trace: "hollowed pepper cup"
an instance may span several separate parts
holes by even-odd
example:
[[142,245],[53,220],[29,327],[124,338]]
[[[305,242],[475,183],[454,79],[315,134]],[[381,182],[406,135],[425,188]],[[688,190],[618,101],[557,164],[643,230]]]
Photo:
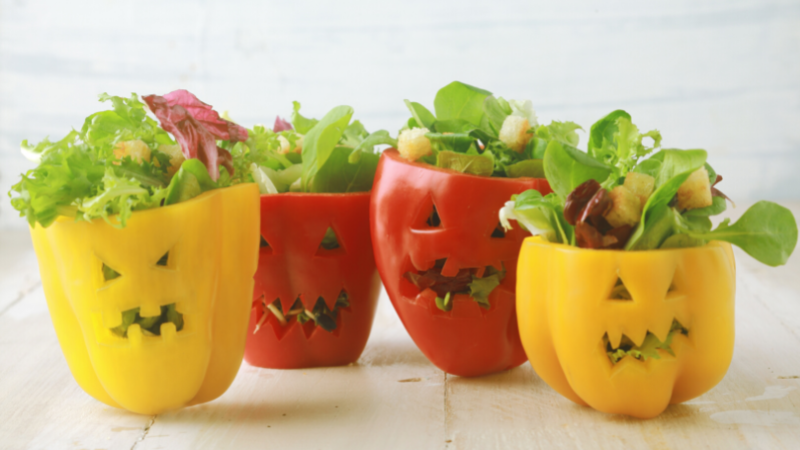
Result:
[[[608,413],[623,414],[640,418],[652,418],[664,411],[668,405],[686,401],[707,392],[724,377],[732,358],[734,338],[735,263],[730,243],[712,242],[702,247],[645,251],[593,250],[546,242],[539,237],[525,239],[520,253],[517,280],[517,310],[523,346],[536,373],[554,389],[572,401]],[[640,349],[623,353],[622,347]]]
[[[124,228],[117,228],[100,219],[85,223],[62,217],[47,228],[35,227],[31,231],[46,299],[61,347],[74,378],[87,393],[106,404],[142,414],[155,414],[168,410],[210,401],[224,393],[234,379],[242,360],[258,249],[258,188],[253,183],[211,191],[183,203],[133,213]],[[143,318],[157,317],[169,304],[180,317],[180,328],[170,321],[148,333],[138,324],[131,324],[123,334],[113,332],[122,325],[124,312],[136,309]]]
[[[252,293],[252,310],[244,359],[251,365],[268,368],[289,369],[344,365],[357,361],[364,349],[371,330],[380,289],[380,279],[376,270],[369,230],[368,215],[370,193],[286,193],[261,196],[261,245],[254,289]],[[313,313],[323,301],[327,310],[327,329],[308,317],[302,324],[296,312],[308,311]],[[326,236],[334,243],[333,247],[325,245]],[[281,311],[275,306],[279,302]]]
[[[528,233],[517,227],[505,233],[499,233],[497,212],[511,196],[533,188],[545,194],[552,192],[546,180],[531,178],[497,178],[471,175],[404,160],[394,149],[383,152],[376,172],[370,211],[371,230],[377,265],[389,297],[405,327],[416,344],[431,362],[446,373],[462,376],[479,376],[517,367],[526,360],[518,332],[515,305],[516,267],[519,248]],[[490,266],[499,271],[505,271],[505,276],[488,297],[489,308],[482,307],[467,294],[454,294],[452,309],[445,312],[435,304],[437,294],[429,288],[420,290],[405,274],[424,272],[443,260],[441,276],[455,277],[461,269],[485,270]],[[429,220],[435,209],[437,224]]]

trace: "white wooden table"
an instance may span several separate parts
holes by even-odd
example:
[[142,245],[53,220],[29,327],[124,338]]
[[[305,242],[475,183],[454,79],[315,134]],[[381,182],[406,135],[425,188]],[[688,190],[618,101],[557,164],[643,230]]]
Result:
[[[0,233],[0,449],[86,449],[347,448],[383,449],[598,448],[726,448],[800,449],[800,256],[794,254],[788,265],[774,270],[756,262],[737,249],[736,347],[731,368],[722,382],[708,393],[688,403],[670,406],[659,418],[646,421],[604,414],[573,404],[550,389],[534,372],[529,364],[500,374],[471,379],[449,376],[432,366],[410,340],[386,297],[382,297],[373,332],[365,352],[357,364],[345,367],[287,371],[259,369],[244,365],[228,393],[211,403],[156,416],[139,416],[109,407],[87,396],[74,381],[63,358],[48,314],[29,235],[18,231]],[[796,216],[800,218],[800,202],[789,203]],[[733,215],[741,214],[745,208],[740,206]]]

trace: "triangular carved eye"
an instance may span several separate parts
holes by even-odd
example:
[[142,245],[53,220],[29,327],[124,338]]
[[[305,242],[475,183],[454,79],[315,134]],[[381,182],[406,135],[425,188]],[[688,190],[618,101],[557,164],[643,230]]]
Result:
[[270,248],[270,246],[269,244],[263,236],[261,236],[260,239],[260,248]]
[[117,278],[121,276],[121,274],[106,264],[104,262],[102,266],[102,271],[103,277],[105,281],[110,281]]
[[613,300],[632,301],[632,297],[630,293],[621,278],[618,278],[616,283],[610,294],[609,299]]
[[168,266],[169,258],[169,251],[168,251],[155,263],[157,264],[155,265],[164,267]]
[[496,227],[491,234],[491,238],[503,238],[505,237],[505,233],[504,229],[500,223],[498,222],[497,226]]
[[323,238],[318,247],[317,254],[320,256],[333,253],[337,254],[342,252],[343,250],[338,237],[336,233],[333,228],[329,226]]
[[441,218],[438,212],[438,208],[429,194],[426,198],[421,201],[411,226],[412,229],[418,229],[422,230],[434,228],[442,228],[442,223]]
[[434,228],[442,226],[441,225],[441,220],[438,213],[436,206],[434,204],[431,212],[426,221],[426,224],[430,227]]

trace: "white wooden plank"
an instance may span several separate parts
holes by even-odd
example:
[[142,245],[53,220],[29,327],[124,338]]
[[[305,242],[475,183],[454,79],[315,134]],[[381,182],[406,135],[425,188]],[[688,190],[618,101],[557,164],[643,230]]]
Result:
[[0,447],[11,449],[39,449],[120,448],[129,449],[142,434],[149,417],[130,414],[124,411],[104,405],[83,392],[72,377],[57,341],[44,298],[43,291],[40,286],[0,317],[0,413]]
[[28,231],[24,229],[0,233],[0,283],[0,317],[13,303],[20,301],[28,293],[40,285],[37,262]]
[[412,342],[400,323],[387,298],[382,296],[372,334],[365,352],[357,364],[344,367],[301,370],[274,370],[255,368],[244,363],[233,385],[223,397],[210,403],[158,416],[138,449],[213,449],[217,448],[260,449],[266,445],[285,448],[317,448],[336,449],[359,448],[401,449],[416,448],[441,448],[445,445],[444,420],[444,374],[429,363]]
[[[35,288],[0,315],[0,440],[5,448],[210,448],[261,448],[267,445],[310,448],[673,448],[795,448],[800,438],[800,355],[797,351],[800,310],[798,278],[800,259],[796,254],[784,268],[766,268],[737,250],[737,338],[733,364],[724,380],[707,394],[686,404],[672,406],[657,419],[642,421],[599,413],[570,403],[546,386],[528,365],[504,373],[473,379],[445,377],[414,346],[384,295],[381,302],[370,342],[359,363],[351,367],[290,371],[255,369],[245,364],[230,391],[215,402],[155,417],[137,416],[102,405],[81,391],[68,371],[50,322],[41,288]],[[17,273],[15,262],[30,258],[31,248],[27,232],[0,233],[0,287],[25,273],[35,278],[33,260],[20,265],[28,267]],[[725,214],[734,217],[746,211],[747,204]],[[800,217],[800,202],[789,202],[794,212]]]

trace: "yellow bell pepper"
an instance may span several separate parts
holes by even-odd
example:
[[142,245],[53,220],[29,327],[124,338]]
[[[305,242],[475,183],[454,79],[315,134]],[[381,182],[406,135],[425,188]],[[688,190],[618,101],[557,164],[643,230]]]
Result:
[[[125,228],[118,229],[101,220],[79,222],[63,217],[47,228],[36,227],[31,230],[46,298],[57,335],[73,376],[86,392],[106,404],[142,414],[151,414],[209,401],[221,395],[233,380],[242,361],[259,247],[259,193],[256,184],[246,184],[210,191],[183,203],[133,213]],[[184,320],[180,330],[172,323],[162,323],[159,335],[145,334],[137,323],[129,327],[124,337],[111,330],[122,324],[123,312],[138,307],[142,316],[158,316],[163,305],[174,304]],[[106,265],[119,275],[109,280],[103,275]],[[165,253],[168,257],[165,264],[158,262]]]
[[[605,412],[648,418],[658,416],[669,404],[683,402],[698,396],[712,388],[723,378],[732,359],[734,336],[735,263],[730,243],[713,242],[698,248],[640,251],[591,250],[547,242],[538,236],[524,240],[519,259],[517,282],[517,316],[523,346],[536,373],[554,389],[574,402]],[[656,357],[640,358],[629,354],[614,362],[610,351],[626,343],[644,347],[645,339],[655,342],[670,342],[668,348],[655,350]]]

